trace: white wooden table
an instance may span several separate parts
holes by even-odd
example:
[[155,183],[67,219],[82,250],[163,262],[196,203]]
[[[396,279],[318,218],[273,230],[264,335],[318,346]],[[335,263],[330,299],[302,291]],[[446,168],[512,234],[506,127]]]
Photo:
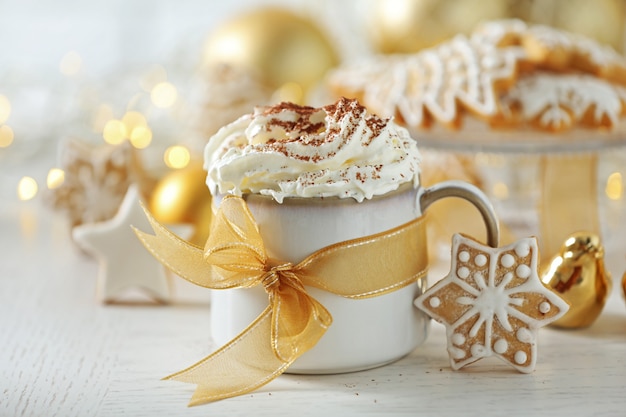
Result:
[[36,202],[19,202],[4,198],[0,203],[0,416],[83,416],[310,415],[428,415],[526,416],[530,415],[609,416],[626,416],[626,304],[617,284],[603,314],[593,326],[585,330],[567,331],[545,328],[539,332],[539,353],[536,371],[529,375],[520,374],[493,358],[481,361],[458,373],[449,369],[443,327],[435,322],[427,342],[410,355],[390,365],[362,372],[325,376],[284,375],[256,392],[239,397],[192,408],[186,406],[193,389],[192,385],[159,379],[194,362],[217,348],[211,343],[209,324],[210,307],[208,290],[177,283],[177,301],[171,306],[125,305],[104,306],[97,303],[95,297],[97,264],[72,244],[63,223]]

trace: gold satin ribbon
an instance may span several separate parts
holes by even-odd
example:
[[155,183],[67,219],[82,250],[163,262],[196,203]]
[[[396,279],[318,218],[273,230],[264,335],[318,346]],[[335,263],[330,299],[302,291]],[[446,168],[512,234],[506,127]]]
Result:
[[240,197],[226,196],[220,205],[204,249],[182,240],[160,224],[146,211],[155,235],[150,235],[135,229],[136,234],[146,247],[159,261],[181,277],[198,285],[213,289],[244,288],[262,284],[268,294],[269,305],[251,324],[232,340],[209,356],[188,368],[165,378],[196,384],[197,388],[189,405],[195,405],[240,395],[254,390],[279,376],[300,356],[314,346],[333,322],[330,313],[316,300],[307,294],[305,285],[322,289],[344,297],[360,299],[386,294],[415,282],[426,275],[427,265],[425,218],[421,217],[396,228],[378,234],[339,243],[320,249],[296,265],[268,258],[258,227],[244,200]]
[[542,187],[539,203],[541,250],[546,261],[559,252],[562,244],[572,232],[587,231],[600,234],[597,193],[597,154],[581,154],[546,156],[542,157],[541,163],[540,176]]

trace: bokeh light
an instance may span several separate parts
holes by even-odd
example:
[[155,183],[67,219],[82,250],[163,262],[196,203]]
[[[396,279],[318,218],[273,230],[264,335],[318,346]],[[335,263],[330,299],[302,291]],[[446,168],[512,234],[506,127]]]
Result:
[[147,126],[147,121],[145,117],[139,112],[135,111],[128,111],[122,118],[121,120],[124,125],[129,136],[131,135],[133,130],[138,127],[143,127]]
[[301,85],[295,82],[289,82],[284,84],[275,91],[272,100],[274,102],[290,102],[298,104],[304,104],[305,95],[304,90]]
[[122,143],[127,137],[127,133],[125,125],[122,121],[114,119],[108,121],[105,125],[103,131],[103,137],[105,141],[110,144],[115,145]]
[[13,143],[14,137],[14,133],[12,129],[7,125],[4,125],[0,126],[0,148],[5,148],[9,146]]
[[154,86],[154,87],[151,91],[151,99],[153,103],[156,107],[165,109],[173,106],[177,99],[178,94],[175,86],[168,82],[161,82]]
[[17,189],[18,198],[23,201],[32,200],[37,194],[38,190],[38,186],[36,181],[33,177],[25,176],[19,181]]
[[152,133],[151,129],[146,126],[138,126],[132,130],[129,140],[134,147],[138,149],[143,149],[147,147],[151,143],[152,139]]
[[65,178],[65,174],[63,170],[58,168],[53,168],[49,170],[46,180],[46,184],[49,189],[53,189],[57,188],[63,184]]
[[81,71],[83,63],[82,59],[78,52],[74,51],[70,51],[63,56],[59,64],[59,69],[62,74],[66,76],[72,76],[76,75]]
[[186,147],[177,145],[167,148],[164,154],[164,161],[166,165],[170,168],[176,169],[180,169],[185,167],[189,164],[190,160],[190,152]]
[[623,185],[622,176],[620,172],[614,172],[608,177],[605,192],[608,198],[612,200],[620,200],[623,195]]
[[492,190],[493,194],[497,199],[502,200],[507,199],[509,195],[509,190],[506,184],[502,182],[496,182],[493,186]]
[[0,94],[0,124],[1,124],[5,123],[8,119],[10,115],[11,111],[11,105],[9,99],[5,96]]

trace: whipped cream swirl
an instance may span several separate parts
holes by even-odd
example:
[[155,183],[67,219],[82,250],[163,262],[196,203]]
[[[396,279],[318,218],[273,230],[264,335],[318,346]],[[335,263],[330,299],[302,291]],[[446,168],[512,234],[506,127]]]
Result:
[[283,103],[273,106],[257,107],[253,114],[248,114],[225,126],[211,137],[205,149],[205,168],[208,172],[207,185],[213,194],[236,194],[253,193],[273,196],[276,201],[282,202],[285,197],[350,197],[360,201],[395,190],[403,183],[412,183],[415,188],[419,185],[419,171],[420,155],[416,143],[405,129],[397,125],[390,119],[383,119],[369,114],[357,101],[343,98],[335,103],[319,108]]

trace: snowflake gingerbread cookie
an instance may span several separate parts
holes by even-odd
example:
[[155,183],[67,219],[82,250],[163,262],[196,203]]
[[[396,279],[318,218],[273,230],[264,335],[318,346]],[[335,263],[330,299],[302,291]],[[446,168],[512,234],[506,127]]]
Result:
[[446,277],[430,288],[416,300],[416,306],[446,326],[447,346],[452,369],[457,370],[484,357],[495,356],[505,361],[521,372],[530,373],[535,369],[537,329],[556,320],[566,313],[569,307],[567,303],[542,284],[537,272],[538,260],[538,249],[536,239],[530,238],[522,239],[506,247],[496,248],[487,247],[469,238],[456,234],[453,239],[451,272]]

